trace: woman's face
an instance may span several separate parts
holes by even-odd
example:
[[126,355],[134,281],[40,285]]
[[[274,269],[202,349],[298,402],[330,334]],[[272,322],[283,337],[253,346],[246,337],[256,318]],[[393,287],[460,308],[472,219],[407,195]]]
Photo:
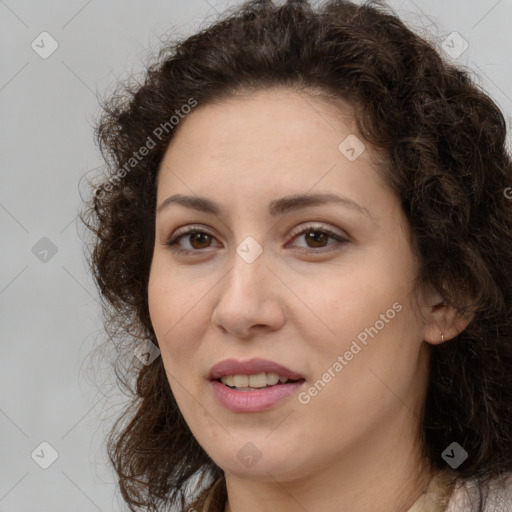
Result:
[[[411,232],[397,198],[384,184],[373,167],[371,146],[363,147],[352,118],[319,99],[285,90],[272,90],[197,107],[180,125],[163,159],[158,181],[156,235],[149,285],[149,309],[172,392],[191,431],[208,454],[226,472],[262,479],[273,477],[280,480],[300,478],[344,462],[371,461],[369,450],[380,459],[416,439],[418,417],[428,379],[428,346],[425,342],[428,319],[435,297],[412,287],[419,265],[411,250]],[[256,358],[268,361],[261,366],[223,366],[224,373],[240,375],[227,383],[239,387],[268,386],[258,391],[234,390],[212,378],[212,367],[228,359],[243,363]],[[272,363],[286,367],[297,382],[272,384],[287,371],[272,367]],[[188,197],[187,201],[168,200],[177,194]],[[286,199],[301,195],[311,199]],[[172,246],[167,244],[181,234]]]

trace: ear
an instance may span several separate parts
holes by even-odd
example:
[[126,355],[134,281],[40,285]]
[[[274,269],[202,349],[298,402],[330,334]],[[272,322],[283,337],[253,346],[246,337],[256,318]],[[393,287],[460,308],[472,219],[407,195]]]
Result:
[[438,292],[431,292],[429,298],[429,305],[424,306],[425,321],[424,328],[424,340],[433,345],[437,345],[454,338],[467,327],[474,317],[474,313],[467,312],[463,313],[445,303],[441,296]]

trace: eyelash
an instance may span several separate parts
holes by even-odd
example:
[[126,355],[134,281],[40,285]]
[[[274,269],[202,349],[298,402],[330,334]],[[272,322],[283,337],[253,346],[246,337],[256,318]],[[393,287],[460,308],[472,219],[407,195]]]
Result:
[[[214,238],[211,234],[204,230],[193,227],[170,239],[166,244],[171,250],[177,254],[200,255],[198,254],[205,251],[203,250],[195,250],[181,249],[176,246],[176,243],[188,235],[195,234],[204,234]],[[330,238],[332,238],[343,244],[348,242],[348,240],[326,228],[313,225],[306,227],[291,237],[295,239],[302,235],[306,234],[309,232],[326,234]],[[302,253],[308,255],[315,254],[320,254],[328,252],[332,250],[322,250],[323,248],[316,250],[313,249],[304,251]]]

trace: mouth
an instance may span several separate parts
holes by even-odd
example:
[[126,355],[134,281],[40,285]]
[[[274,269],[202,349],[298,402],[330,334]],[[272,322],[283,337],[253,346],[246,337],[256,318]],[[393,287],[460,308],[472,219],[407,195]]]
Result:
[[299,373],[273,361],[259,358],[254,358],[249,360],[226,359],[216,364],[212,367],[208,376],[209,380],[221,380],[221,382],[231,387],[262,387],[276,385],[290,381],[304,380],[304,376]]
[[261,359],[253,359],[246,361],[228,359],[214,365],[211,370],[209,376],[213,391],[221,405],[234,412],[260,412],[271,408],[297,392],[305,382],[305,378],[300,374],[272,361]]
[[306,379],[292,379],[285,376],[281,376],[276,373],[268,372],[270,373],[263,372],[251,375],[243,374],[226,375],[214,380],[215,380],[231,389],[238,391],[247,391],[251,392],[278,386],[282,386],[287,384],[291,384],[304,381]]

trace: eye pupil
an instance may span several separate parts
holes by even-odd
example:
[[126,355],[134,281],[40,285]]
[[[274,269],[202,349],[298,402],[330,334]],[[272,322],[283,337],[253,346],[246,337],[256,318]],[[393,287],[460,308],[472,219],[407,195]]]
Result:
[[[209,235],[205,233],[197,232],[191,235],[192,240],[190,241],[197,241],[198,237],[200,239],[202,238],[202,241],[205,242],[206,240],[206,248],[208,245],[209,239]],[[200,246],[202,242],[199,239],[199,241]],[[202,248],[203,246],[199,247],[197,248]]]
[[320,242],[320,245],[314,245],[314,247],[322,247],[325,245],[321,242],[326,242],[329,237],[327,234],[320,231],[311,231],[306,234],[306,236],[309,241],[313,241],[314,244]]

